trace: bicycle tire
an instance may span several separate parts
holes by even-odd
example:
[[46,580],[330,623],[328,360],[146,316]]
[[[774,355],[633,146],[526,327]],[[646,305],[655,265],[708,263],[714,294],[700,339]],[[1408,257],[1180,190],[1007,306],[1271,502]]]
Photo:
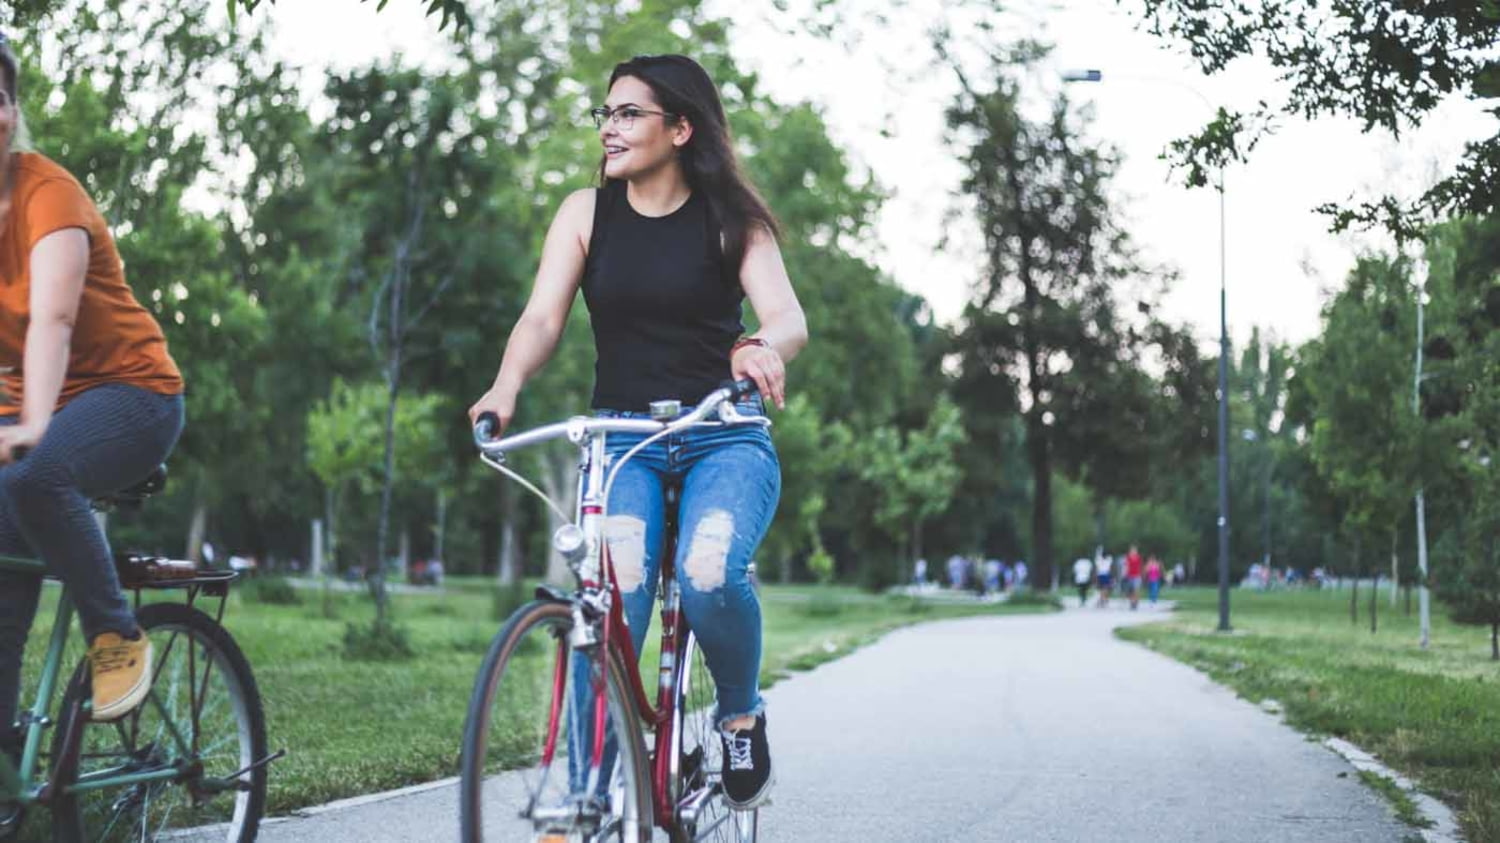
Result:
[[[682,643],[676,678],[676,728],[673,742],[677,763],[672,790],[679,822],[673,833],[673,843],[696,843],[701,840],[716,843],[755,843],[759,808],[742,811],[731,810],[724,798],[721,787],[721,766],[722,752],[715,716],[716,689],[703,652],[690,628],[680,639]],[[681,822],[683,804],[706,789],[719,791],[703,801],[702,809],[691,825]]]
[[[238,776],[245,786],[207,800],[217,809],[209,812],[190,800],[197,795],[187,782],[164,782],[126,786],[70,795],[65,788],[77,780],[85,765],[107,755],[86,753],[91,739],[104,749],[112,748],[116,739],[133,764],[150,768],[156,741],[141,743],[160,713],[149,698],[138,710],[113,723],[82,722],[78,740],[70,747],[63,746],[76,723],[83,717],[90,690],[88,663],[84,661],[75,672],[64,699],[59,725],[53,739],[53,784],[56,789],[51,805],[55,841],[109,841],[111,829],[129,830],[130,840],[154,839],[150,810],[152,797],[177,789],[189,796],[188,827],[171,827],[171,839],[221,840],[248,843],[256,839],[266,803],[267,771],[264,764]],[[136,615],[140,627],[152,638],[156,673],[152,690],[190,742],[201,749],[193,763],[213,766],[212,772],[226,776],[268,757],[263,705],[250,665],[228,631],[206,614],[183,603],[160,603],[143,606]],[[219,706],[206,700],[211,683],[226,693],[228,701],[224,714],[233,719],[233,745],[223,753],[201,751],[204,723],[209,715],[219,713]],[[180,713],[182,682],[180,662],[188,661],[188,710]],[[133,816],[122,813],[144,805],[146,809]],[[99,828],[99,819],[110,817],[104,828]],[[170,808],[163,820],[164,825],[172,819]],[[166,727],[161,723],[156,734],[161,737]],[[197,674],[200,656],[207,660]],[[211,682],[216,672],[223,685]],[[233,794],[232,810],[226,797]],[[115,825],[124,818],[130,825]],[[228,808],[228,817],[217,819]]]
[[[507,778],[512,789],[517,785],[528,791],[533,787],[522,767],[508,759],[497,762],[492,754],[509,733],[500,730],[515,724],[496,722],[496,711],[512,699],[527,707],[518,716],[529,723],[539,720],[544,744],[548,735],[554,744],[576,715],[572,691],[579,658],[587,659],[588,670],[597,670],[602,659],[608,701],[607,711],[617,742],[619,773],[610,783],[618,792],[622,815],[616,839],[643,843],[650,840],[653,826],[650,768],[642,738],[642,724],[631,700],[625,667],[617,651],[580,653],[567,645],[567,634],[572,625],[571,605],[554,601],[535,601],[514,612],[493,640],[476,678],[466,718],[460,764],[460,840],[477,842],[484,839],[486,783]],[[547,709],[538,697],[551,698],[559,681],[564,685],[562,702]],[[543,801],[537,793],[528,793],[521,820],[535,822],[523,814]],[[518,739],[528,762],[533,754],[526,734]],[[551,763],[546,763],[537,785],[547,784]],[[555,689],[549,692],[535,682],[536,674]],[[497,704],[497,695],[509,686],[511,694]],[[541,641],[544,648],[539,654],[532,641]],[[571,783],[564,783],[564,793],[572,789]]]

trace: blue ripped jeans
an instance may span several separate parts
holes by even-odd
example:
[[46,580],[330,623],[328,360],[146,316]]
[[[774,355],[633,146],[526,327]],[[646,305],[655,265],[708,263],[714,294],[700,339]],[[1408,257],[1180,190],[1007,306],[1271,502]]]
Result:
[[[757,424],[732,427],[691,429],[654,442],[632,458],[617,474],[607,503],[605,533],[636,652],[642,651],[653,612],[663,551],[666,514],[665,491],[673,483],[680,488],[675,567],[686,618],[702,648],[717,688],[717,721],[721,723],[764,710],[758,683],[762,650],[760,606],[749,576],[749,565],[772,520],[780,494],[780,465],[767,429]],[[613,433],[606,441],[606,458],[611,464],[646,437]],[[764,415],[760,399],[754,396],[737,405],[743,415]],[[648,414],[601,410],[600,415],[649,419]]]

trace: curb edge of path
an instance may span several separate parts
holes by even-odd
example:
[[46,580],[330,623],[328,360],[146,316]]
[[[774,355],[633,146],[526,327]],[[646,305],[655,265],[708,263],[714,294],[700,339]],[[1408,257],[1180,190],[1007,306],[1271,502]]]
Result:
[[[1390,782],[1412,801],[1421,817],[1431,825],[1427,828],[1412,828],[1412,832],[1428,843],[1464,843],[1464,838],[1452,809],[1440,800],[1420,790],[1416,782],[1381,763],[1373,754],[1342,738],[1328,737],[1319,741],[1325,748],[1338,755],[1357,771],[1374,774]],[[1147,649],[1201,673],[1216,685],[1272,715],[1280,723],[1312,740],[1319,740],[1317,736],[1299,729],[1288,722],[1278,701],[1267,699],[1256,703],[1226,684],[1217,681],[1193,665],[1148,646]]]
[[322,815],[361,807],[398,798],[415,795],[456,785],[461,781],[460,777],[455,776],[391,790],[361,795],[322,804],[294,809],[286,814],[264,818],[260,825],[264,826],[312,818]]
[[1414,830],[1426,843],[1460,843],[1463,839],[1453,812],[1446,804],[1420,790],[1415,782],[1383,764],[1372,754],[1341,738],[1329,737],[1322,741],[1323,746],[1340,756],[1358,771],[1371,773],[1389,781],[1413,801],[1422,817],[1430,823],[1432,827]]

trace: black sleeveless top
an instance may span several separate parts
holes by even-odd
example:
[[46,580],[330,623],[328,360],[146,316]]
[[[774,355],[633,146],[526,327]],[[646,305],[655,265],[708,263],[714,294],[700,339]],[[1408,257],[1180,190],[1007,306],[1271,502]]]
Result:
[[596,343],[594,408],[643,412],[653,400],[675,399],[694,404],[730,377],[730,348],[743,331],[741,308],[744,295],[736,280],[726,280],[719,227],[713,220],[707,201],[696,192],[672,214],[657,218],[642,216],[629,205],[624,182],[612,182],[598,190],[589,250],[582,285]]

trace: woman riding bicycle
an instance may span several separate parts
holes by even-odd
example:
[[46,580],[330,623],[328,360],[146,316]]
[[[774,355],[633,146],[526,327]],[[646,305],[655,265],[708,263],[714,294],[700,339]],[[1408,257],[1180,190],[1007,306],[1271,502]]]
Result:
[[[0,366],[5,405],[0,407],[0,555],[40,557],[71,589],[90,648],[94,720],[116,719],[137,706],[149,690],[152,653],[120,586],[105,535],[91,515],[90,499],[128,487],[148,476],[171,451],[183,424],[182,380],[156,321],[133,297],[108,226],[77,180],[59,165],[26,148],[24,126],[17,104],[17,61],[0,34]],[[0,572],[0,748],[14,751],[21,659],[40,593],[39,577]]]
[[[597,356],[592,407],[601,414],[648,417],[650,402],[671,398],[694,405],[728,378],[751,379],[779,408],[785,404],[785,365],[808,339],[805,319],[781,260],[774,217],[739,169],[719,93],[705,69],[686,56],[638,56],[614,67],[605,106],[593,110],[604,149],[599,188],[576,191],[563,202],[548,232],[533,292],[510,337],[494,385],[470,410],[471,421],[493,411],[503,429],[513,417],[519,389],[552,356],[580,285],[591,317]],[[771,520],[780,492],[780,463],[763,426],[693,431],[652,444],[622,468],[607,504],[606,538],[637,654],[649,627],[663,545],[666,488],[680,488],[677,565],[688,622],[698,637],[715,680],[726,798],[737,809],[763,803],[771,783],[771,764],[759,681],[762,615],[749,576],[749,563]],[[761,326],[753,336],[744,336],[741,307],[748,297]],[[613,459],[642,440],[622,435],[607,442]],[[763,413],[759,398],[741,404],[742,412]]]

